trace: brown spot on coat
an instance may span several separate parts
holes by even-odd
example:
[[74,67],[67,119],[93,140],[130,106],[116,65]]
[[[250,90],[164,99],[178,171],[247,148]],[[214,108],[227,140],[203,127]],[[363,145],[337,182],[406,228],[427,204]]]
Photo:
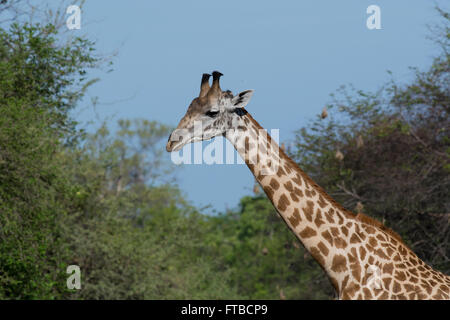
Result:
[[307,189],[311,188],[310,187],[308,181],[308,179],[304,179],[304,182]]
[[399,282],[398,284],[398,282],[394,280],[393,288],[392,289],[393,293],[397,293],[401,291],[401,286]]
[[405,282],[404,287],[407,293],[408,292],[415,291],[415,286],[407,283],[406,284]]
[[413,292],[409,294],[409,299],[412,300],[416,300],[418,299],[417,294],[416,292]]
[[442,284],[441,283],[440,289],[445,292],[450,293],[450,287],[446,285]]
[[409,274],[410,273],[415,276],[419,276],[419,275],[415,268],[410,268],[409,270]]
[[323,238],[329,242],[332,247],[333,245],[333,239],[331,235],[328,230],[326,230],[321,234]]
[[346,288],[349,278],[349,275],[346,275],[342,283],[342,289]]
[[292,181],[298,185],[301,186],[302,184],[302,179],[299,174],[296,174],[296,176],[292,178]]
[[328,222],[334,224],[335,222],[334,217],[333,219],[334,210],[335,209],[331,208],[327,211],[329,212],[325,212],[325,216]]
[[245,151],[247,154],[250,148],[249,147],[249,138],[250,137],[246,136],[244,142],[245,147]]
[[299,212],[300,211],[296,208],[295,208],[293,213],[291,217],[288,218],[292,226],[293,227],[295,228],[300,223],[301,219]]
[[323,242],[319,242],[317,246],[324,256],[327,256],[329,252],[329,250]]
[[292,170],[292,167],[288,164],[284,166],[284,168],[288,175],[289,174],[290,174]]
[[280,186],[279,182],[273,178],[272,178],[270,182],[270,186],[275,190],[279,190],[278,189]]
[[338,224],[341,225],[343,224],[344,220],[341,214],[340,214],[337,210],[335,215],[338,219]]
[[346,290],[347,294],[351,297],[354,297],[357,291],[358,292],[360,288],[360,286],[356,283],[354,282],[350,284]]
[[303,238],[309,238],[317,235],[317,232],[313,229],[307,226],[298,234]]
[[350,251],[351,253],[348,254],[349,262],[354,263],[358,262],[357,261],[357,250],[354,246]]
[[348,231],[347,227],[343,226],[341,228],[342,233],[347,237],[348,235]]
[[405,248],[403,248],[405,247],[401,245],[401,247],[400,245],[398,249],[400,253],[400,254],[405,255],[406,255],[407,252]]
[[291,182],[292,181],[287,181],[289,182],[284,183],[284,187],[285,187],[287,191],[292,192],[294,191],[293,186]]
[[286,175],[286,173],[282,168],[281,166],[278,166],[277,175],[279,177],[283,177],[281,176]]
[[345,249],[347,246],[347,244],[345,240],[340,237],[335,237],[334,240],[335,246],[336,248],[340,248]]
[[373,237],[370,237],[368,241],[371,246],[376,247],[378,244],[377,240]]
[[363,227],[366,231],[366,232],[370,234],[373,234],[377,231],[372,227],[363,225]]
[[336,236],[340,235],[338,228],[334,227],[331,227],[330,230],[332,234],[332,235],[336,237]]
[[298,189],[300,188],[294,187],[294,193],[298,196],[302,198],[304,197],[304,195],[302,191],[303,190]]
[[401,294],[396,295],[396,299],[401,300],[407,300],[407,298],[404,294],[400,293]]
[[373,297],[370,290],[367,288],[363,288],[364,294],[364,299],[368,300],[373,299]]
[[361,269],[362,271],[360,264],[358,262],[354,262],[356,263],[351,264],[351,271],[354,278],[359,282],[361,279]]
[[391,256],[394,251],[391,247],[387,247],[386,249],[388,256]]
[[325,223],[322,218],[320,214],[319,208],[316,213],[316,217],[314,221],[315,225],[319,228],[322,224],[326,224]]
[[361,242],[360,241],[360,240],[356,233],[353,233],[351,237],[350,238],[350,243],[352,244]]
[[374,251],[376,255],[377,254],[380,257],[384,259],[389,259],[389,258],[384,252],[382,249],[378,249]]
[[358,236],[360,237],[361,241],[365,241],[366,237],[367,236],[363,233],[359,233],[358,231]]
[[386,300],[390,297],[389,296],[388,292],[384,291],[382,293],[378,298],[378,299],[382,300]]
[[421,286],[425,289],[428,294],[431,294],[432,291],[432,287],[427,284],[424,284]]
[[292,201],[297,202],[301,201],[300,200],[296,195],[295,193],[291,192],[290,194],[290,198],[291,196]]
[[346,270],[347,268],[347,261],[345,256],[338,254],[334,256],[332,263],[331,270],[335,272],[342,272]]
[[396,271],[395,276],[398,280],[403,281],[407,280],[406,279],[406,276],[404,272],[400,271]]
[[345,300],[350,300],[352,299],[350,295],[345,291],[344,291],[342,295],[342,298],[340,299]]
[[434,296],[433,294],[433,299],[437,300],[441,300],[445,298],[444,297],[441,293],[442,292],[440,292],[436,293]]
[[278,202],[278,209],[282,211],[286,210],[287,206],[291,203],[290,202],[286,196],[287,195],[282,194],[279,199]]
[[317,202],[320,207],[320,208],[324,209],[322,208],[326,207],[327,204],[322,196],[323,195],[319,195],[319,198]]
[[393,272],[394,267],[393,263],[388,263],[384,265],[383,268],[383,272],[385,273],[392,274]]
[[326,265],[325,264],[325,261],[322,255],[319,250],[315,247],[311,247],[310,250],[310,252],[314,259],[322,266]]
[[363,260],[365,259],[366,251],[364,247],[362,245],[361,247],[360,245],[359,250],[360,259]]
[[314,214],[314,204],[313,202],[308,200],[307,202],[307,206],[302,209],[308,221],[312,222],[313,221],[312,217]]
[[385,289],[388,290],[389,290],[389,286],[392,280],[392,278],[388,277],[382,279],[384,286]]

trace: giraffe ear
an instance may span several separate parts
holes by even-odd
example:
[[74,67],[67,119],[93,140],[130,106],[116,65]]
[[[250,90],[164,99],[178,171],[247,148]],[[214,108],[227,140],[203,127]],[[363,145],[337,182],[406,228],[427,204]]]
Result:
[[250,100],[252,96],[254,91],[252,90],[247,90],[240,93],[234,97],[233,98],[231,102],[231,107],[235,109],[236,108],[243,108],[247,105]]

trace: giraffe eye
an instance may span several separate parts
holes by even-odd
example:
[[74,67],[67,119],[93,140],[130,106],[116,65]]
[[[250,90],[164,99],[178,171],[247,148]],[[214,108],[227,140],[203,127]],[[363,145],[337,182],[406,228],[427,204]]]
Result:
[[208,116],[212,118],[218,115],[219,111],[207,111],[205,114]]

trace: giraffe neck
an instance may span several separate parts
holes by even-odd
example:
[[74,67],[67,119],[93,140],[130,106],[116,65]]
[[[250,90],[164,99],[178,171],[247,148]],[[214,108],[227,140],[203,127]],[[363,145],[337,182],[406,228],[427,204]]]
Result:
[[[329,196],[291,160],[265,130],[247,113],[237,120],[236,131],[227,131],[225,136],[234,146],[251,171],[286,224],[327,274],[339,297],[354,298],[360,293],[365,298],[374,298],[378,295],[386,300],[392,289],[380,289],[375,285],[368,286],[368,279],[379,271],[394,280],[396,268],[392,260],[402,262],[407,255],[411,264],[421,265],[436,272],[426,265],[395,236],[384,230],[382,225],[374,226],[368,217],[360,218],[342,207]],[[373,266],[379,270],[370,269]],[[446,278],[447,284],[450,279]]]
[[[340,263],[339,258],[333,259],[329,251],[338,251],[345,255],[345,240],[338,237],[336,226],[349,228],[354,219],[348,218],[348,213],[330,199],[317,184],[312,181],[285,153],[271,137],[250,115],[246,114],[242,119],[240,130],[227,132],[226,137],[234,146],[251,171],[286,224],[329,276],[335,288],[339,289],[339,281],[344,279],[340,271]],[[319,214],[318,210],[324,213]]]

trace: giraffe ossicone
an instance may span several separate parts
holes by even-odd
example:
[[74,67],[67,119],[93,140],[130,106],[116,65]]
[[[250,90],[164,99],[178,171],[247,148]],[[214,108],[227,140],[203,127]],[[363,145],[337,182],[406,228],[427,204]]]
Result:
[[[221,91],[219,81],[222,73],[216,71],[212,73],[213,81],[209,87],[209,74],[203,74],[199,96],[192,101],[186,113],[170,136],[166,148],[168,152],[177,151],[190,142],[208,140],[217,136],[223,136],[230,141],[247,165],[285,223],[324,270],[340,299],[450,299],[450,277],[434,269],[421,260],[413,251],[406,246],[397,234],[379,222],[361,213],[355,214],[347,210],[334,200],[289,158],[273,139],[253,118],[245,108],[253,94],[253,90],[246,90],[234,96],[230,91]],[[202,130],[194,130],[194,122],[201,122]]]

